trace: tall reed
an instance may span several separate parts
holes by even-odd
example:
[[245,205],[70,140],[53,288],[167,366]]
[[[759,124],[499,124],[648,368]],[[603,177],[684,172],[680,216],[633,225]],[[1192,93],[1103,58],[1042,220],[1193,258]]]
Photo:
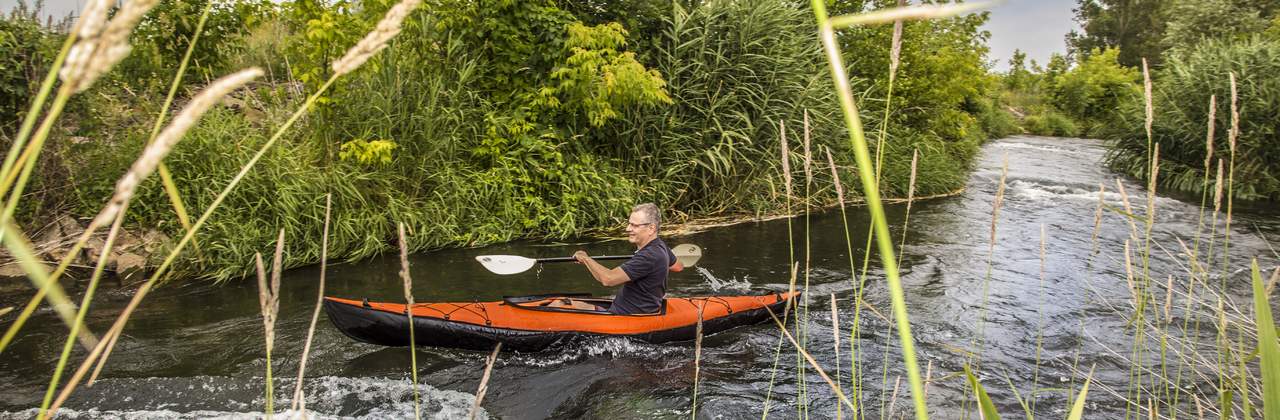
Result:
[[[317,101],[339,77],[351,71],[381,49],[376,43],[385,44],[397,31],[392,26],[397,27],[418,4],[416,0],[404,0],[391,9],[375,31],[363,40],[360,48],[353,48],[343,60],[343,72],[337,71],[309,97],[274,133],[243,166],[206,209],[181,239],[175,244],[166,257],[142,286],[136,292],[124,311],[113,324],[104,340],[100,341],[82,363],[53,404],[49,410],[55,411],[76,387],[79,381],[95,363],[101,368],[109,355],[111,347],[127,322],[131,313],[172,265],[179,254],[193,238],[195,234],[225,199],[262,157]],[[48,134],[46,129],[44,135],[37,131],[37,138]],[[20,178],[17,185],[21,185],[26,181]]]
[[470,411],[469,419],[474,420],[481,406],[481,403],[488,390],[488,384],[493,367],[500,352],[502,345],[500,341],[495,347],[491,354],[487,357],[484,371],[475,395],[475,399]]
[[399,273],[402,281],[404,296],[406,301],[405,312],[409,334],[409,344],[408,348],[411,358],[411,383],[413,390],[415,420],[421,417],[420,410],[416,357],[415,321],[413,311],[415,304],[412,292],[412,279],[410,275],[408,257],[408,249],[403,221],[397,224],[400,253],[401,269]]
[[312,315],[299,365],[291,410],[298,412],[300,416],[305,417],[306,403],[303,389],[304,375],[310,349],[321,308],[323,303],[325,291],[325,280],[327,264],[327,256],[331,210],[331,194],[325,194],[325,215],[322,233],[322,243],[316,305]]
[[[810,2],[819,28],[819,36],[827,56],[830,72],[839,97],[852,148],[855,156],[869,211],[875,227],[875,236],[888,284],[895,319],[897,323],[903,356],[915,405],[915,417],[920,420],[928,419],[927,407],[923,397],[923,385],[919,371],[902,287],[885,216],[878,189],[878,181],[872,172],[870,155],[839,47],[835,39],[835,27],[856,24],[868,24],[899,19],[946,16],[972,9],[976,4],[908,7],[893,9],[897,14],[873,13],[861,16],[839,17],[833,20],[828,18],[825,2],[814,0]],[[985,7],[983,3],[976,3],[977,7]]]
[[264,324],[265,336],[266,369],[265,378],[266,383],[265,398],[265,417],[270,420],[274,413],[274,384],[272,370],[271,354],[274,346],[275,326],[279,311],[279,294],[280,278],[283,270],[284,230],[281,229],[274,254],[269,284],[263,265],[261,255],[257,255],[255,261],[258,273],[259,302]]

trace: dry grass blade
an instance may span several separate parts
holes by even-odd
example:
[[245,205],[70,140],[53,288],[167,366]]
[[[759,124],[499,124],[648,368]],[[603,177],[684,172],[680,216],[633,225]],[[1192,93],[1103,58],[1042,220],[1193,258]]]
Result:
[[0,309],[0,316],[4,316],[5,315],[12,311],[13,311],[14,307],[7,307]]
[[78,31],[79,41],[70,50],[59,76],[73,92],[81,92],[89,87],[112,67],[130,53],[131,48],[128,43],[129,36],[143,16],[160,1],[157,0],[132,0],[125,3],[105,25],[101,24],[111,1],[95,1],[86,6],[86,13]]
[[1148,139],[1149,147],[1152,137],[1152,129],[1154,106],[1153,108],[1152,89],[1152,84],[1149,72],[1147,60],[1144,57],[1141,61],[1142,63],[1143,85],[1145,112],[1144,128]]
[[[839,389],[840,380],[842,376],[841,371],[839,314],[836,297],[833,292],[830,296],[830,303],[832,327],[833,339],[834,357],[836,369],[836,374],[835,383]],[[841,412],[841,406],[837,405],[836,419],[838,420],[842,417]]]
[[1137,303],[1137,291],[1134,278],[1132,262],[1130,242],[1127,239],[1124,244],[1125,270],[1126,277],[1128,288],[1131,293],[1132,300],[1131,303],[1136,309]]
[[1115,179],[1117,190],[1120,195],[1126,217],[1125,218],[1130,227],[1130,240],[1135,242],[1138,241],[1138,232],[1136,224],[1133,220],[1135,216],[1126,190],[1119,178]]
[[[46,271],[44,266],[35,255],[31,244],[18,228],[10,222],[4,222],[0,229],[3,229],[3,242],[25,273],[35,288],[48,290],[48,298],[55,312],[68,328],[74,328],[75,322],[75,306],[70,300],[61,286],[51,279]],[[83,329],[80,338],[81,344],[87,348],[92,348],[98,344],[98,340],[87,329]]]
[[905,20],[930,19],[943,18],[972,12],[994,6],[1001,2],[995,1],[959,4],[927,5],[900,7],[860,14],[838,16],[829,19],[829,25],[834,28],[840,28],[859,25],[865,25]]
[[806,185],[812,182],[812,159],[810,145],[811,147],[811,136],[808,110],[806,109],[803,113],[803,131],[804,141],[803,145],[804,159],[804,171],[806,179]]
[[1166,297],[1164,309],[1164,313],[1166,322],[1172,323],[1171,312],[1171,308],[1173,301],[1173,278],[1170,274],[1167,279],[1166,290]]
[[[894,23],[891,42],[890,57],[890,70],[889,74],[891,85],[894,80],[900,63],[901,43],[903,28],[903,23],[902,19],[895,19]],[[900,8],[904,7],[906,3],[905,0],[898,0],[896,5]]]
[[1230,106],[1231,116],[1231,126],[1228,132],[1229,140],[1229,151],[1234,157],[1236,146],[1236,141],[1239,134],[1239,121],[1237,84],[1234,72],[1230,72],[1229,75],[1231,95],[1231,102]]
[[[132,197],[140,183],[152,173],[173,147],[210,107],[218,102],[222,97],[262,74],[260,69],[249,69],[218,79],[194,98],[161,134],[156,141],[147,146],[125,175],[116,184],[116,190],[108,203],[90,223],[52,274],[45,275],[50,281],[44,283],[30,301],[20,317],[10,327],[0,342],[0,352],[10,342],[42,299],[48,294],[53,292],[50,288],[59,287],[57,281],[75,256],[98,229],[110,222]],[[55,308],[62,317],[60,306],[55,303]],[[51,295],[49,299],[60,299],[55,295]],[[85,347],[92,348],[92,344]]]
[[792,336],[770,308],[767,306],[763,307],[767,310],[771,317],[787,339],[794,345],[797,350],[803,357],[828,384],[835,393],[841,402],[851,409],[857,410],[852,403],[841,390],[831,379],[812,357]]
[[1212,158],[1214,153],[1214,146],[1216,103],[1216,95],[1211,95],[1208,108],[1208,115],[1206,139],[1206,154],[1204,162],[1205,171],[1206,175],[1211,169]]
[[278,237],[275,251],[273,257],[272,270],[269,283],[262,262],[261,254],[256,254],[255,261],[259,290],[259,298],[265,333],[266,371],[266,401],[265,414],[267,419],[271,418],[274,413],[274,384],[272,372],[271,354],[273,350],[275,331],[275,326],[279,309],[279,291],[280,279],[283,268],[283,254],[285,234],[285,230],[281,229]]
[[114,193],[108,204],[95,218],[92,223],[95,227],[104,225],[116,216],[115,215],[132,196],[142,181],[151,174],[177,143],[205,112],[229,93],[263,74],[262,69],[250,68],[218,79],[194,98],[188,104],[160,134],[153,143],[147,146],[125,175],[117,182]]
[[837,169],[829,149],[824,146],[824,149],[831,172],[833,181],[837,195],[837,203],[842,205],[845,201],[843,187],[840,181]]
[[891,416],[895,410],[896,402],[899,394],[902,377],[899,374],[896,378],[893,390],[887,408],[885,409],[886,413]]
[[697,398],[699,386],[700,372],[700,360],[703,336],[703,319],[706,300],[702,300],[697,306],[698,315],[695,333],[695,355],[692,404],[691,415],[694,420],[696,420],[698,411],[697,408]]
[[[1277,282],[1280,282],[1280,267],[1276,267],[1273,271],[1273,273],[1268,280],[1268,284],[1266,288],[1266,292],[1268,296],[1272,295],[1276,286]],[[3,315],[4,311],[0,311],[0,315]]]
[[792,196],[792,179],[790,163],[790,152],[786,137],[785,121],[779,121],[779,127],[781,150],[782,169],[783,173],[786,196],[788,198]]
[[332,194],[326,194],[325,218],[322,233],[322,246],[320,260],[320,269],[317,300],[309,326],[299,366],[291,410],[298,412],[301,417],[306,418],[305,397],[303,390],[304,375],[311,345],[313,339],[325,292],[325,276],[327,264],[327,250],[331,211],[331,202]]
[[1006,154],[1003,160],[1001,175],[993,203],[993,207],[992,218],[990,228],[990,248],[989,252],[993,253],[994,247],[996,243],[996,238],[999,215],[1003,200],[1006,188],[1006,181],[1008,170],[1008,158]]
[[488,389],[488,384],[492,370],[500,351],[503,343],[498,343],[491,354],[486,360],[486,366],[476,393],[475,400],[469,415],[469,419],[474,420],[484,397]]
[[1216,214],[1220,211],[1223,193],[1223,159],[1218,160],[1214,191],[1214,218],[1216,221]]
[[1094,223],[1094,229],[1091,236],[1091,243],[1097,244],[1097,238],[1100,232],[1101,223],[1105,201],[1105,183],[1099,181],[1098,202],[1095,212]]
[[415,419],[420,419],[420,400],[418,390],[418,383],[416,361],[416,351],[415,328],[412,309],[415,304],[412,293],[412,280],[409,269],[408,252],[405,230],[403,222],[397,224],[401,264],[400,276],[402,280],[406,305],[405,314],[407,318],[410,338],[409,349],[411,356],[411,374],[413,390]]
[[354,46],[348,50],[342,58],[334,62],[332,66],[336,76],[344,75],[356,69],[375,54],[385,48],[390,40],[400,32],[402,22],[422,2],[418,0],[404,0],[391,8],[373,30]]
[[902,238],[899,247],[900,252],[898,256],[899,265],[901,265],[901,261],[904,255],[901,251],[904,249],[909,227],[909,219],[913,202],[917,176],[918,153],[920,149],[917,148],[913,150],[908,189],[907,205],[904,215]]

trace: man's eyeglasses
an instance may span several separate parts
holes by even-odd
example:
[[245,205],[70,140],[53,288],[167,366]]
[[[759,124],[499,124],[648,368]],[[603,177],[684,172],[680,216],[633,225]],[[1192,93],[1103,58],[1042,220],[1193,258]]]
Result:
[[648,225],[652,225],[653,223],[652,222],[636,224],[637,223],[632,223],[628,221],[627,225],[632,228],[634,229],[642,227]]

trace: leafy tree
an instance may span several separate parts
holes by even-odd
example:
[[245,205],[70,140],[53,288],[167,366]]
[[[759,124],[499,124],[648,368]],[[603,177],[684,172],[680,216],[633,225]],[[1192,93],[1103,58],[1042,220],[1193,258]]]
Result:
[[1032,76],[1031,72],[1025,66],[1026,54],[1019,49],[1015,49],[1009,61],[1010,68],[1005,78],[1004,78],[1006,86],[1012,89],[1023,89],[1027,88]]
[[1120,52],[1116,47],[1104,50],[1094,50],[1074,68],[1056,78],[1051,94],[1051,100],[1054,106],[1077,120],[1095,125],[1103,125],[1112,121],[1120,107],[1141,97],[1139,86],[1141,76],[1138,70],[1122,66],[1118,63]]
[[1158,64],[1163,50],[1163,40],[1170,0],[1080,0],[1075,11],[1075,19],[1082,27],[1083,32],[1072,31],[1066,36],[1069,52],[1079,60],[1093,51],[1114,48],[1119,48],[1118,62],[1122,65],[1139,68],[1144,57],[1153,65]]
[[17,127],[18,121],[23,117],[34,90],[33,83],[38,82],[56,54],[56,43],[62,38],[44,31],[34,13],[29,15],[16,10],[10,16],[0,15],[0,133],[0,137],[8,137]]
[[1172,6],[1163,40],[1163,47],[1175,49],[1188,48],[1206,39],[1232,38],[1262,31],[1268,24],[1267,20],[1261,15],[1262,9],[1230,0],[1178,0]]

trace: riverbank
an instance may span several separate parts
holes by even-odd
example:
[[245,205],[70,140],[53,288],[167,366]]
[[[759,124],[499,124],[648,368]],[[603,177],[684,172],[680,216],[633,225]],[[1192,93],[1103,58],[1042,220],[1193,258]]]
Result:
[[[113,274],[119,285],[128,285],[142,280],[156,267],[156,263],[165,256],[162,251],[170,249],[172,238],[157,230],[122,229],[115,245],[106,259],[105,271]],[[35,231],[33,246],[42,263],[51,269],[69,253],[88,225],[88,220],[80,220],[64,215],[51,224]],[[662,235],[669,237],[685,236],[744,223],[763,222],[799,216],[795,213],[716,216],[681,220],[664,224]],[[73,270],[87,271],[92,269],[103,249],[107,232],[101,231],[94,234],[68,266]],[[0,277],[19,278],[26,275],[6,250],[0,250]],[[580,236],[608,240],[620,239],[615,232],[608,230],[582,232]],[[964,188],[947,193],[916,197],[911,200],[918,202],[950,197],[964,193]],[[820,213],[840,207],[840,203],[831,202],[815,206],[813,210]],[[844,206],[855,209],[864,205],[863,200],[846,200]],[[887,204],[904,203],[907,198],[889,198],[882,201]],[[319,264],[315,262],[300,262],[299,266]],[[392,251],[394,247],[388,247],[385,251]]]

